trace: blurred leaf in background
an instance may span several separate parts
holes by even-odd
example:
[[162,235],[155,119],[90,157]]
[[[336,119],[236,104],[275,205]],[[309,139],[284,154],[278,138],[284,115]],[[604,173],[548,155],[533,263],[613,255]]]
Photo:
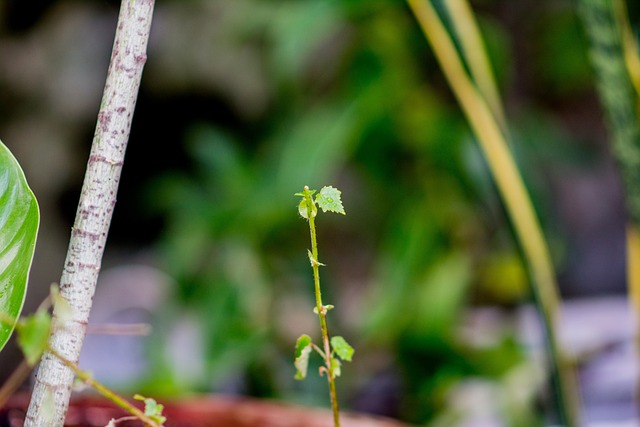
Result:
[[[340,379],[345,405],[419,423],[449,421],[472,409],[456,406],[463,397],[493,391],[496,417],[514,426],[536,425],[535,401],[544,373],[525,355],[513,322],[514,308],[528,300],[527,274],[484,160],[428,46],[404,2],[389,0],[361,1],[168,0],[159,4],[138,108],[111,236],[111,242],[153,246],[159,267],[175,279],[176,287],[158,316],[148,355],[153,367],[146,384],[152,392],[219,391],[281,398],[323,405],[325,383],[314,375],[296,384],[290,362],[292,344],[301,333],[315,328],[306,324],[313,296],[304,249],[308,245],[291,196],[303,186],[333,185],[341,189],[350,214],[339,222],[327,217],[321,229],[321,261],[331,267],[323,275],[327,302],[337,305],[329,327],[340,331],[358,351],[358,359]],[[584,35],[579,31],[572,2],[472,1],[505,102],[516,155],[564,278],[565,289],[573,293],[625,287],[610,268],[617,257],[615,250],[595,253],[595,262],[583,262],[592,246],[614,248],[616,209],[615,172],[599,139],[603,134],[587,61]],[[51,1],[37,22],[22,25],[18,31],[5,23],[0,44],[0,88],[13,88],[2,96],[0,125],[15,132],[23,156],[44,151],[25,148],[34,138],[50,149],[66,143],[68,152],[77,153],[84,133],[90,134],[95,118],[81,131],[87,108],[59,109],[50,101],[58,90],[72,101],[88,91],[68,85],[50,91],[29,89],[67,80],[46,77],[77,75],[62,67],[44,67],[35,45],[50,53],[71,49],[67,31],[55,27],[85,20],[88,28],[103,28],[99,17],[116,11],[104,2]],[[52,192],[69,180],[71,167],[59,167],[60,177],[40,179],[48,209],[76,205]],[[91,46],[68,54],[90,65]],[[151,140],[160,160],[148,162]],[[494,322],[475,321],[488,309]],[[17,65],[34,64],[27,75]],[[68,165],[73,154],[53,164]],[[193,335],[190,348],[179,339]]]
[[[495,379],[523,360],[516,345],[506,337],[490,349],[476,350],[456,337],[459,320],[470,298],[476,259],[493,244],[476,212],[484,202],[466,168],[467,128],[441,83],[431,84],[427,78],[438,78],[431,58],[408,12],[396,2],[378,2],[366,5],[322,1],[291,4],[283,2],[251,19],[251,31],[262,39],[244,39],[247,44],[259,43],[272,104],[265,110],[257,140],[247,140],[244,130],[221,123],[194,124],[186,140],[195,169],[191,173],[168,174],[155,182],[149,195],[167,221],[162,246],[167,271],[178,280],[177,303],[195,314],[201,328],[206,374],[197,387],[292,398],[290,389],[298,390],[295,400],[309,400],[300,392],[323,384],[292,385],[281,372],[300,322],[295,310],[287,312],[301,298],[312,299],[305,272],[306,260],[296,255],[305,242],[297,237],[296,218],[291,216],[290,195],[303,184],[340,183],[352,213],[342,227],[329,225],[323,259],[339,271],[327,277],[329,301],[347,301],[337,318],[355,347],[388,354],[394,362],[389,368],[400,378],[407,400],[401,407],[380,409],[421,423],[444,409],[446,391],[467,375],[486,375]],[[491,275],[501,277],[513,267],[496,262]],[[348,376],[345,387],[358,394],[356,379]],[[524,294],[516,289],[508,298],[510,303],[520,301]],[[499,285],[522,287],[522,277],[511,275],[518,283]],[[244,33],[237,22],[232,32]],[[489,351],[493,356],[479,357]]]

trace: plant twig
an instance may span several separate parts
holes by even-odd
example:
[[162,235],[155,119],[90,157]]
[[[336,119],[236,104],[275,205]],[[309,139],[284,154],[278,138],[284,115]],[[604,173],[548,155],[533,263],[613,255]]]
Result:
[[321,294],[319,270],[320,263],[318,260],[318,249],[315,222],[315,215],[312,214],[313,208],[312,194],[307,186],[304,186],[304,193],[307,206],[307,212],[310,231],[312,249],[311,250],[312,257],[311,262],[313,271],[316,302],[316,309],[320,322],[324,353],[326,372],[330,390],[330,397],[334,420],[334,427],[340,427],[339,408],[335,383],[334,369],[332,363],[331,352],[328,329],[326,319],[326,309],[323,304]]
[[496,118],[483,97],[466,73],[452,41],[440,20],[430,0],[407,0],[444,71],[445,75],[467,118],[473,131],[477,136],[500,192],[533,277],[532,289],[540,310],[552,361],[554,365],[553,371],[557,390],[561,415],[568,426],[575,427],[579,426],[579,388],[572,361],[563,351],[558,338],[560,302],[553,265],[538,221],[529,196]]
[[[0,389],[0,409],[4,406],[8,400],[28,377],[34,368],[24,357],[21,362],[5,382]],[[51,307],[51,295],[47,295],[39,305],[35,311],[47,310]],[[14,319],[4,313],[0,312],[0,324],[12,325],[16,324],[16,319]]]
[[160,425],[150,418],[142,411],[129,403],[126,399],[108,388],[94,378],[87,372],[81,369],[75,364],[65,358],[53,348],[49,348],[49,352],[56,357],[69,369],[73,372],[75,376],[87,385],[93,388],[104,397],[143,422],[147,427],[161,427]]
[[[94,388],[98,393],[143,422],[151,427],[161,427],[158,423],[153,420],[144,413],[128,403],[125,399],[114,392],[92,377],[91,374],[81,369],[75,364],[63,358],[61,354],[46,344],[46,350],[50,352],[53,356],[58,357],[65,366],[72,370],[75,376],[81,380],[87,385]],[[9,378],[0,389],[0,409],[28,376],[34,367],[25,358],[18,367],[14,370]],[[0,313],[0,323],[8,324],[12,324],[16,323],[13,319],[1,312]],[[39,306],[38,311],[47,310],[51,303],[51,294]],[[137,325],[113,325],[116,326],[139,326]],[[120,332],[116,330],[111,332]]]
[[[69,305],[71,313],[61,322],[56,309],[49,344],[53,352],[46,352],[42,359],[25,422],[25,427],[62,427],[67,410],[74,376],[73,370],[61,361],[66,360],[77,364],[82,345],[113,210],[143,67],[146,60],[146,50],[152,18],[154,0],[122,0],[110,64],[90,155],[60,285],[60,295]],[[52,409],[43,404],[48,395],[53,398]],[[61,358],[55,357],[54,353],[60,354]]]
[[133,336],[147,336],[151,331],[151,326],[147,323],[124,324],[110,323],[106,323],[94,324],[91,323],[87,325],[86,334],[103,335]]

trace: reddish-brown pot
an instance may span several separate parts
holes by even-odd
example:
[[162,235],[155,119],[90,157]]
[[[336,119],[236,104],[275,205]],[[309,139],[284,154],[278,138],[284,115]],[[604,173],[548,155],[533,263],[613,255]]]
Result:
[[[308,408],[275,402],[248,398],[212,396],[171,402],[162,402],[165,406],[164,414],[167,418],[166,427],[333,427],[332,413],[328,410]],[[96,397],[80,397],[72,400],[65,425],[69,427],[105,427],[110,420],[126,416],[124,412],[110,403]],[[11,399],[5,407],[0,410],[0,427],[22,427],[29,396],[21,395]],[[408,427],[408,425],[389,419],[345,413],[341,417],[341,427]],[[141,422],[124,422],[117,425],[121,427],[141,427]]]

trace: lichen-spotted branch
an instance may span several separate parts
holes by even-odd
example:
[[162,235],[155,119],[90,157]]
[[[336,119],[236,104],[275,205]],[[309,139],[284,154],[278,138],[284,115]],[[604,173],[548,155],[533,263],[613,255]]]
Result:
[[[154,0],[122,0],[109,69],[85,177],[60,284],[60,294],[71,309],[63,315],[54,309],[53,326],[48,345],[66,360],[77,365],[82,345],[109,228],[116,199],[116,195],[144,64],[154,5]],[[47,352],[42,358],[24,427],[63,426],[74,377],[73,371],[51,352]]]

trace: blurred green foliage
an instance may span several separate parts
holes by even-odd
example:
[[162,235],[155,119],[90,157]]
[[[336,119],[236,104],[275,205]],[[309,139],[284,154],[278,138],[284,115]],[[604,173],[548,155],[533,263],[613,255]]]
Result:
[[[256,116],[248,114],[235,123],[219,121],[193,123],[183,142],[195,166],[190,171],[165,173],[148,188],[147,201],[162,217],[166,227],[158,244],[165,270],[177,281],[174,298],[158,320],[162,331],[187,312],[200,328],[205,375],[200,378],[167,378],[167,361],[156,355],[157,372],[148,387],[230,391],[324,404],[324,380],[294,383],[291,361],[296,336],[305,331],[314,295],[306,254],[305,224],[297,218],[292,195],[305,185],[334,184],[342,189],[348,216],[322,225],[320,259],[332,268],[322,270],[327,302],[337,306],[328,328],[342,332],[358,351],[358,360],[342,378],[346,407],[387,372],[397,379],[397,386],[379,393],[396,394],[402,402],[372,409],[416,423],[460,417],[449,396],[467,380],[481,378],[507,395],[516,386],[526,397],[523,402],[500,407],[501,417],[513,426],[537,425],[534,407],[539,380],[511,381],[523,371],[533,371],[509,324],[495,330],[493,338],[479,343],[461,333],[470,305],[502,305],[509,320],[509,309],[528,298],[526,273],[484,162],[418,28],[403,1],[274,1],[245,0],[215,3],[224,6],[218,36],[239,50],[256,55],[257,72],[267,83],[268,105]],[[515,34],[523,13],[501,1],[477,1],[479,20],[507,103],[518,107],[509,111],[517,156],[557,255],[563,254],[563,238],[553,216],[546,172],[559,164],[581,166],[591,153],[573,144],[571,131],[552,117],[566,97],[590,95],[592,82],[586,57],[586,46],[571,1],[538,4],[525,29]],[[182,7],[205,8],[204,2],[192,1]]]
[[[306,224],[296,216],[295,192],[328,184],[342,189],[347,217],[319,219],[324,302],[335,305],[328,328],[343,335],[359,351],[341,379],[339,393],[344,409],[366,410],[441,427],[463,419],[471,409],[465,405],[489,389],[491,398],[483,404],[507,425],[528,426],[540,423],[547,375],[525,348],[514,326],[517,308],[529,299],[527,272],[484,159],[425,40],[405,2],[393,0],[158,0],[151,43],[109,245],[147,244],[161,230],[155,244],[160,266],[176,281],[170,299],[157,316],[148,354],[153,366],[142,392],[151,395],[218,390],[327,406],[325,379],[311,374],[305,382],[295,382],[292,361],[296,336],[315,329]],[[615,188],[597,101],[584,33],[577,18],[574,0],[472,0],[506,106],[512,148],[534,202],[559,271],[574,265],[573,292],[585,292],[588,280],[615,286],[612,243],[610,223],[621,220],[621,207],[615,205]],[[100,60],[103,47],[105,68],[111,37],[119,0],[0,2],[0,69],[0,124],[16,149],[47,164],[30,168],[41,184],[40,201],[60,204],[72,220],[78,198],[57,194],[83,169],[72,160],[85,161],[100,94]],[[174,334],[189,333],[194,327],[198,335],[194,347],[174,349]],[[640,2],[628,2],[634,29],[640,21]],[[175,352],[190,353],[191,366],[175,366]],[[582,256],[579,240],[599,249],[592,258]],[[586,237],[567,235],[575,228],[587,229]],[[142,220],[135,204],[151,214]],[[595,263],[605,263],[597,277]]]

